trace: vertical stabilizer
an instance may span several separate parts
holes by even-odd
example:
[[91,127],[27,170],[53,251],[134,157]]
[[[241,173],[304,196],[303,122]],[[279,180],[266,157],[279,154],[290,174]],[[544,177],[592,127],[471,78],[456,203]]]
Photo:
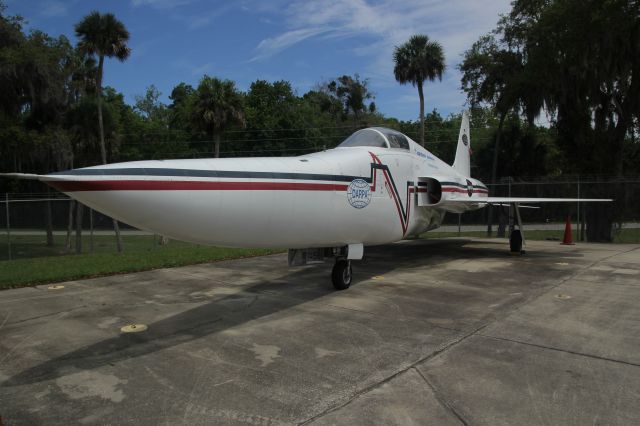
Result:
[[462,120],[456,151],[455,159],[452,167],[460,174],[466,177],[470,177],[470,159],[471,149],[470,130],[469,117],[467,111],[463,111]]

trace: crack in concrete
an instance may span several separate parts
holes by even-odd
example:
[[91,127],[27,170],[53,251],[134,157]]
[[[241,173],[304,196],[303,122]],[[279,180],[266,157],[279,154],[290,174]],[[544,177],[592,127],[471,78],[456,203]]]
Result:
[[422,378],[433,393],[436,399],[443,407],[446,410],[452,415],[458,419],[464,426],[468,426],[469,422],[465,419],[463,415],[456,410],[454,406],[447,401],[444,397],[428,379],[418,368],[414,367],[413,368]]
[[520,341],[518,340],[494,336],[479,333],[478,336],[482,337],[496,340],[509,342],[544,349],[590,358],[599,360],[612,362],[635,367],[640,367],[640,364],[597,355],[589,354],[581,352],[573,351],[568,349],[564,349],[538,344]]

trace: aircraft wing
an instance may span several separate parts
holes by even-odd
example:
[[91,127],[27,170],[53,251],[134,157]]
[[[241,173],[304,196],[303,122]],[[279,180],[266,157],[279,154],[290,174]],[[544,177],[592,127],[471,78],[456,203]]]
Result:
[[599,199],[577,198],[546,198],[524,197],[468,197],[464,198],[447,199],[446,202],[459,203],[470,203],[493,204],[527,203],[565,202],[572,203],[579,202],[612,202],[614,199]]

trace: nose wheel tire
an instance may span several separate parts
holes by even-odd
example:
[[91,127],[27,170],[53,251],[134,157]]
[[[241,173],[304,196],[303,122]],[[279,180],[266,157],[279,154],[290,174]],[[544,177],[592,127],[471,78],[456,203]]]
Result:
[[336,261],[332,271],[332,281],[333,285],[336,290],[343,290],[348,289],[350,285],[352,280],[352,270],[350,261],[345,260],[341,259]]

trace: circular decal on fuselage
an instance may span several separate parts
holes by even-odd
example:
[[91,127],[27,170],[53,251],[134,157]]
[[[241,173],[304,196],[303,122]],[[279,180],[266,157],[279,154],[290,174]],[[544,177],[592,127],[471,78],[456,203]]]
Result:
[[369,185],[365,180],[361,179],[354,179],[349,185],[347,191],[347,196],[349,204],[355,208],[360,209],[365,207],[370,204],[371,198],[371,191]]
[[470,197],[473,195],[473,191],[474,191],[472,182],[470,180],[466,180],[467,186],[467,192]]
[[469,145],[468,144],[468,138],[466,134],[463,134],[462,137],[462,141],[465,146]]

